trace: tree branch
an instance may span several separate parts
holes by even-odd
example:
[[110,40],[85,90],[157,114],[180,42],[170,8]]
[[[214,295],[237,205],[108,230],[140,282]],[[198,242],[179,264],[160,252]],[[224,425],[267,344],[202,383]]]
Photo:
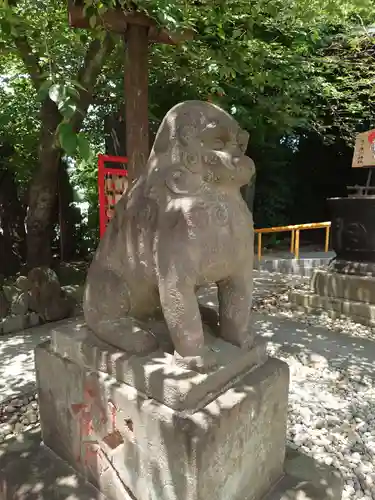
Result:
[[37,56],[33,54],[32,49],[25,35],[14,35],[14,41],[23,62],[29,74],[35,88],[37,92],[38,91],[42,82],[42,70],[39,63]]
[[77,77],[78,84],[84,88],[79,90],[80,96],[78,102],[78,108],[70,120],[73,129],[77,132],[79,131],[81,127],[89,106],[92,102],[95,85],[98,77],[106,58],[112,51],[114,47],[114,43],[110,34],[106,34],[103,41],[96,39],[91,42],[87,51],[82,67],[79,71]]

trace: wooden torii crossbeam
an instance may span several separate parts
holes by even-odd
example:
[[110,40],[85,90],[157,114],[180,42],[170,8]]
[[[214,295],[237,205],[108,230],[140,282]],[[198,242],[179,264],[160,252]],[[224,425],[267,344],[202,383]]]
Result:
[[[148,96],[148,49],[149,43],[159,43],[171,45],[176,45],[181,42],[192,38],[191,33],[186,32],[179,35],[172,35],[165,30],[159,28],[154,20],[142,13],[133,11],[125,11],[119,8],[113,8],[97,17],[97,24],[102,26],[107,30],[124,35],[126,49],[124,79],[125,85],[126,150],[130,183],[137,177],[136,170],[141,169],[145,166],[149,155]],[[90,29],[89,18],[85,15],[84,4],[83,0],[68,0],[69,26],[76,28]]]

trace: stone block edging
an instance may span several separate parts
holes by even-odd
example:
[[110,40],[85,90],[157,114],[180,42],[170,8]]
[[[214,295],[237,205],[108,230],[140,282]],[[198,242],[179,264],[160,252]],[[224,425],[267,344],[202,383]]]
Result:
[[40,317],[37,313],[31,312],[26,314],[18,315],[8,316],[0,320],[0,335],[4,335],[21,331],[25,329],[31,328],[37,326],[43,322]]

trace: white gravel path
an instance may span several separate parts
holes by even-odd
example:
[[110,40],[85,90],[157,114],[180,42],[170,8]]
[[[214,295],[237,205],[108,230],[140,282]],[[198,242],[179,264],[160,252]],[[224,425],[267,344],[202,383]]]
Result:
[[309,279],[262,272],[255,277],[254,309],[264,314],[254,314],[256,332],[270,338],[269,352],[288,363],[291,377],[290,384],[287,440],[289,445],[321,462],[334,466],[341,472],[345,482],[343,499],[375,500],[375,330],[353,322],[346,318],[332,320],[324,313],[318,316],[304,313],[298,313],[288,308],[288,292],[293,288],[308,288]]
[[317,356],[306,365],[292,356],[283,356],[278,353],[278,357],[285,360],[290,365],[291,379],[291,388],[289,396],[288,431],[288,440],[290,445],[324,463],[332,465],[341,471],[345,481],[344,499],[375,499],[375,390],[374,381],[352,378],[343,370],[335,370],[330,367],[325,358]]
[[[307,287],[308,280],[289,276],[263,273],[256,273],[254,297],[254,328],[260,334],[269,338],[269,352],[286,361],[290,365],[291,379],[289,398],[288,431],[288,444],[324,463],[332,465],[341,471],[345,481],[344,499],[375,500],[375,330],[354,323],[346,319],[332,320],[325,316],[298,315],[287,308],[287,294],[292,286]],[[48,337],[48,324],[41,329],[34,329],[21,335],[0,339],[0,399],[30,387],[34,379],[33,346]],[[16,405],[8,402],[0,408],[0,441],[7,439],[31,425],[36,426],[37,422],[30,422],[30,416],[34,419],[31,409],[35,409],[35,399],[17,397]],[[206,303],[215,303],[215,294],[213,290],[205,294]],[[23,417],[24,426],[17,425]]]

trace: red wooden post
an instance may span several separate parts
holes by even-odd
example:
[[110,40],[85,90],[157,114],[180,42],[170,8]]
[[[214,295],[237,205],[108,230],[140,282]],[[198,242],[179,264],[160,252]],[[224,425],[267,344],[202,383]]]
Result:
[[102,237],[105,231],[106,224],[105,221],[106,202],[105,193],[105,183],[104,166],[105,168],[104,161],[104,155],[99,155],[98,160],[98,184],[99,206],[99,220],[100,238]]
[[109,219],[107,212],[110,204],[108,198],[106,191],[106,175],[114,175],[118,177],[126,177],[128,173],[127,169],[109,168],[105,165],[106,162],[119,163],[127,163],[129,158],[125,157],[105,155],[100,154],[98,158],[98,182],[99,204],[99,216],[100,238],[104,235]]

